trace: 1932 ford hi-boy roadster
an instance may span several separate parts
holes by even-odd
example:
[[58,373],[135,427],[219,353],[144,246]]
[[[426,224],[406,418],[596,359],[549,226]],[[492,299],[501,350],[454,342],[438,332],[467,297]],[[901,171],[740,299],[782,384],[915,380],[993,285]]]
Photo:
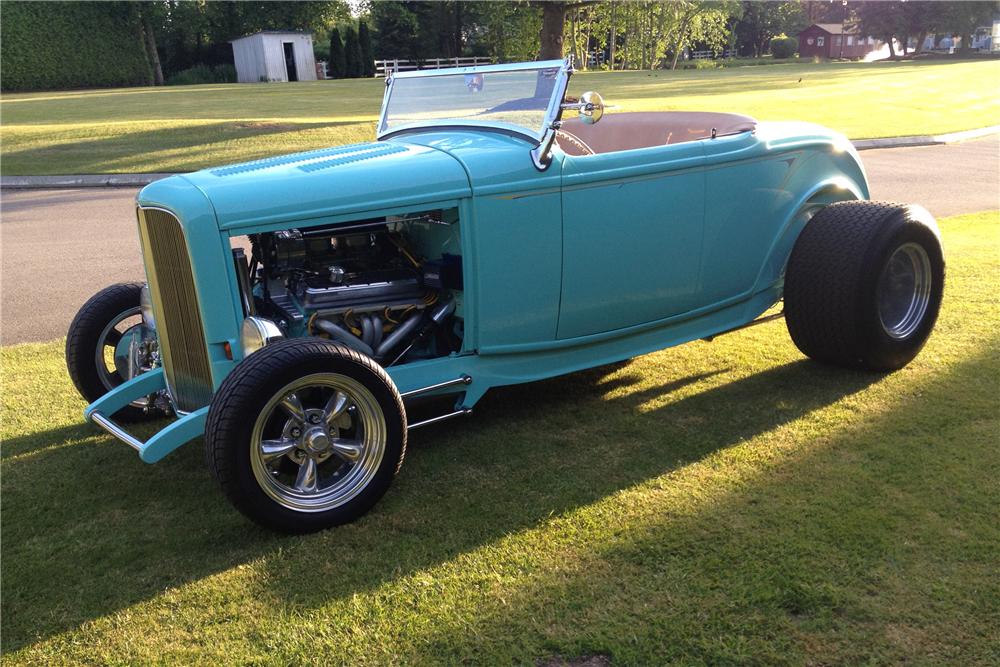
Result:
[[[144,188],[137,197],[139,233],[148,283],[110,286],[85,304],[70,327],[66,353],[70,376],[89,404],[85,417],[136,449],[148,463],[203,434],[209,465],[230,500],[251,519],[280,530],[302,532],[342,523],[365,513],[385,492],[404,458],[408,429],[467,413],[488,389],[577,371],[748,326],[781,299],[788,328],[799,350],[818,361],[881,371],[898,369],[914,358],[933,328],[942,295],[944,264],[935,221],[920,207],[872,203],[859,157],[845,137],[811,124],[762,122],[731,113],[605,113],[599,94],[566,97],[571,65],[553,61],[396,74],[387,83],[376,141],[266,159],[163,179]],[[454,410],[418,423],[408,423],[405,402],[414,396],[457,394]],[[164,413],[176,417],[150,439],[141,442],[118,424]]]

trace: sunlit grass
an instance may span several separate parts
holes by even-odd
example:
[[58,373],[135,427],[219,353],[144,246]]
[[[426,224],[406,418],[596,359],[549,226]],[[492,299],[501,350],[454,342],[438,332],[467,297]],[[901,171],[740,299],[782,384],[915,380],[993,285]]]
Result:
[[[372,139],[384,88],[382,80],[349,80],[284,84],[242,84],[10,94],[0,97],[1,171],[4,175],[182,171],[263,156]],[[589,89],[598,90],[617,111],[684,110],[724,111],[749,114],[763,120],[806,120],[829,126],[853,138],[942,133],[1000,124],[1000,97],[989,92],[1000,88],[1000,61],[934,62],[918,63],[797,64],[671,72],[578,73],[570,82],[573,95]]]
[[439,664],[443,663],[528,664],[553,657],[607,656],[614,664],[719,663],[790,664],[995,664],[1000,585],[997,569],[1000,455],[1000,214],[950,218],[941,224],[949,263],[945,304],[935,333],[917,361],[891,376],[849,372],[803,361],[780,322],[634,359],[631,363],[489,393],[469,419],[414,433],[402,475],[376,510],[355,524],[308,537],[282,537],[259,530],[234,512],[210,480],[197,442],[152,466],[80,420],[83,405],[64,376],[61,341],[2,348],[2,636],[5,664]]

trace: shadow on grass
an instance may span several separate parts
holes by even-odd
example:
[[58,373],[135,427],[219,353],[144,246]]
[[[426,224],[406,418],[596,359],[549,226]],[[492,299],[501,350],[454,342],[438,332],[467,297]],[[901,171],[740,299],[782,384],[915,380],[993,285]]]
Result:
[[[413,433],[407,464],[392,490],[374,511],[354,524],[300,539],[261,531],[232,510],[204,471],[200,442],[190,444],[155,466],[142,465],[130,450],[106,439],[36,453],[5,465],[3,481],[3,650],[11,650],[147,599],[164,591],[261,557],[268,561],[268,594],[294,606],[314,607],[439,563],[557,514],[573,509],[774,428],[866,387],[880,377],[824,368],[803,360],[672,400],[671,395],[714,373],[679,378],[629,393],[641,377],[625,368],[595,369],[544,382],[495,390],[480,403],[472,419]],[[335,563],[337,576],[301,578],[302,567]],[[56,432],[54,440],[80,437],[75,426]],[[666,401],[661,407],[647,408],[648,403]]]
[[[427,618],[405,642],[412,652],[396,654],[401,663],[461,661],[487,654],[497,663],[529,664],[551,656],[605,655],[620,664],[868,664],[906,663],[993,664],[998,587],[995,546],[1000,542],[995,483],[1000,467],[996,446],[996,378],[1000,373],[1000,357],[992,351],[951,368],[862,423],[844,424],[821,440],[764,464],[720,492],[686,503],[645,496],[655,509],[640,510],[610,539],[563,554],[568,566],[535,578],[519,576],[524,587],[507,586],[503,595],[477,594],[440,618]],[[775,427],[774,402],[793,401],[790,418],[864,385],[860,378],[813,373],[815,367],[795,363],[670,405],[649,419],[675,421],[705,408],[737,405],[761,412],[757,420],[712,436],[716,449],[736,436]],[[621,514],[610,508],[590,521],[621,521]],[[682,496],[669,479],[657,489]],[[708,441],[691,458],[708,453]],[[652,463],[637,476],[656,473]]]

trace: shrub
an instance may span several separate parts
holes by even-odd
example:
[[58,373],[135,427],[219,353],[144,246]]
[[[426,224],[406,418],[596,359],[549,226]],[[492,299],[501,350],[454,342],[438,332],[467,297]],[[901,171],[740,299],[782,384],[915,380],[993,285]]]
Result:
[[770,40],[770,49],[774,58],[790,58],[794,56],[798,50],[798,39],[782,34],[775,37]]
[[343,78],[346,73],[346,67],[344,47],[338,30],[335,26],[330,33],[330,54],[328,62],[328,76],[333,79]]
[[351,25],[346,28],[344,45],[345,49],[345,73],[348,78],[357,78],[363,75],[362,57],[357,34],[355,30]]
[[221,83],[231,83],[237,81],[235,66],[227,64],[217,65],[213,68],[203,64],[199,64],[171,75],[166,81],[166,85],[191,85]]
[[696,70],[715,69],[722,66],[721,64],[714,60],[706,58],[685,61],[680,66],[681,69],[690,70]]
[[36,90],[67,88],[142,85],[152,85],[152,74],[143,41],[137,6],[123,2],[22,2],[4,1],[0,31],[0,66],[3,90]]
[[361,57],[361,75],[365,77],[373,77],[375,74],[375,70],[371,37],[366,22],[362,21],[359,24],[358,38]]

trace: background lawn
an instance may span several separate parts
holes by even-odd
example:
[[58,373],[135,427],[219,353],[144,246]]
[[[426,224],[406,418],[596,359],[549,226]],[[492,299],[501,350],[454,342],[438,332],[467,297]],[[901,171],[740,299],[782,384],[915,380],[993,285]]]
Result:
[[[4,95],[0,103],[3,175],[186,171],[207,166],[330,145],[371,140],[384,89],[382,80],[350,80],[346,81],[282,84],[242,84],[33,93]],[[853,139],[948,132],[994,125],[1000,117],[1000,61],[931,61],[898,63],[797,64],[670,72],[582,73],[573,77],[571,92],[597,89],[617,111],[682,109],[747,113],[763,120],[808,120],[831,126]]]
[[231,509],[209,478],[198,442],[149,467],[131,451],[81,422],[82,405],[64,373],[61,341],[2,348],[2,644],[8,665],[87,663],[359,664],[468,662],[510,664],[602,654],[617,664],[709,663],[778,664],[998,664],[1000,522],[1000,214],[948,218],[941,223],[949,264],[945,302],[935,334],[914,364],[885,376],[829,368],[803,360],[780,322],[638,358],[626,364],[489,393],[471,418],[415,433],[403,472],[380,506],[356,524],[306,537],[283,537],[257,529]]

